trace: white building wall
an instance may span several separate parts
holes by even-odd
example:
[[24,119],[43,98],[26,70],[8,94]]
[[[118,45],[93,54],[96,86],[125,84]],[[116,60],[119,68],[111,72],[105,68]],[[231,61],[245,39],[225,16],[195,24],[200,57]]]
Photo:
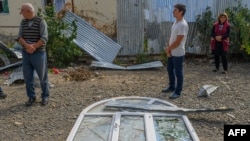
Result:
[[[74,8],[75,8],[74,12],[78,15],[86,16],[87,17],[91,17],[96,19],[97,24],[104,24],[112,22],[116,19],[116,1],[118,0],[74,0]],[[72,2],[72,0],[67,0],[64,2]]]
[[[87,17],[86,21],[88,21],[99,30],[106,34],[115,34],[116,30],[115,28],[116,22],[116,0],[94,0],[96,1],[90,0],[65,0],[65,3],[69,2],[72,3],[73,1],[74,7],[75,7],[74,12],[82,18]],[[33,4],[37,13],[38,8],[42,8],[44,5],[44,0],[8,0],[9,9],[9,13],[0,13],[0,37],[4,35],[5,36],[16,36],[18,33],[19,25],[22,18],[22,15],[19,14],[20,10],[20,7],[22,3],[29,2]]]
[[116,29],[117,11],[116,7],[117,3],[117,0],[67,0],[64,2],[68,3],[67,2],[73,3],[71,2],[73,1],[74,13],[81,17],[87,21],[93,26],[98,29],[98,30],[111,37],[116,36]]
[[36,12],[38,8],[42,8],[42,5],[41,0],[8,0],[9,9],[9,13],[0,13],[0,35],[12,36],[16,36],[18,33],[19,25],[22,18],[22,15],[18,14],[20,13],[20,7],[22,3],[29,2],[33,4],[35,8],[35,10]]

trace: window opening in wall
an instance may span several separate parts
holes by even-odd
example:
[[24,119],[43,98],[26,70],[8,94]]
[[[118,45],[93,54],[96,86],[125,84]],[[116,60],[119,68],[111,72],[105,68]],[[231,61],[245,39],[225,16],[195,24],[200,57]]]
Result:
[[49,4],[49,6],[53,5],[55,9],[55,12],[58,12],[63,9],[63,8],[65,4],[65,0],[44,0],[44,6],[48,6]]
[[9,13],[9,11],[8,0],[0,0],[0,13]]

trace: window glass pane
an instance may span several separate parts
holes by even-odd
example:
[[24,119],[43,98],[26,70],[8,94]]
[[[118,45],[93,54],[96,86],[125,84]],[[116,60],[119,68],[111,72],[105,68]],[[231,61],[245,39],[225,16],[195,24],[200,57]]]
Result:
[[58,12],[63,9],[65,2],[65,0],[57,0],[53,1],[55,2],[55,8],[56,12]]
[[83,121],[79,127],[79,129],[78,129],[75,137],[74,138],[75,141],[107,141],[108,139],[109,134],[111,126],[112,117],[100,117],[88,116],[90,117],[85,117]]
[[156,135],[157,137],[157,141],[192,141],[190,134],[189,134],[184,122],[180,117],[154,117],[154,122]]
[[146,141],[145,133],[144,128],[144,118],[139,116],[123,116],[121,117],[120,130],[119,137],[119,141]]

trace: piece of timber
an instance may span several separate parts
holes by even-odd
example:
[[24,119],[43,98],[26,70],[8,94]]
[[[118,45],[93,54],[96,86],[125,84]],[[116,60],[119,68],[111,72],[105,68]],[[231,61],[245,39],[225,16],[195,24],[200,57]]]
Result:
[[233,110],[235,109],[226,107],[214,108],[210,108],[192,109],[185,108],[173,107],[163,105],[145,104],[134,104],[119,101],[111,101],[105,104],[106,107],[104,108],[121,108],[132,109],[136,109],[152,111],[164,112],[171,113],[180,113],[184,114],[189,113],[208,112],[226,112],[235,111]]

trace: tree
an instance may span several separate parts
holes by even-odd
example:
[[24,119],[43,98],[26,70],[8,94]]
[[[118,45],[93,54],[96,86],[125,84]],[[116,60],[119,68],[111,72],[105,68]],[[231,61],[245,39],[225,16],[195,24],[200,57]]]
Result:
[[210,43],[211,33],[212,27],[214,20],[212,17],[212,12],[210,7],[207,7],[205,11],[201,15],[197,15],[196,18],[196,25],[198,37],[200,41],[202,47],[204,47],[206,54],[209,54],[210,48]]
[[[231,52],[237,53],[243,53],[243,55],[246,57],[246,55],[250,55],[250,11],[247,6],[243,6],[239,0],[235,2],[238,2],[238,5],[231,8],[227,8],[226,11],[228,13],[230,25],[231,25],[230,42],[230,48]],[[245,52],[244,54],[243,52]]]

